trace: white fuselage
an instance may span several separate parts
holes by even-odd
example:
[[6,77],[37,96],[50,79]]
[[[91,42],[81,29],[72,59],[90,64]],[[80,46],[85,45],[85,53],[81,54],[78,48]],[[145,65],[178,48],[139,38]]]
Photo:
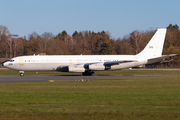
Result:
[[[16,57],[7,62],[4,63],[4,66],[10,69],[21,71],[55,71],[70,72],[74,72],[72,71],[64,71],[57,69],[60,67],[70,66],[75,68],[80,67],[84,67],[84,65],[97,64],[102,64],[106,62],[121,61],[127,60],[132,61],[137,61],[135,62],[129,62],[121,64],[112,65],[110,69],[107,70],[118,70],[120,69],[133,67],[143,65],[147,63],[147,60],[140,59],[140,60],[134,55],[49,55],[41,56],[35,55],[37,56],[24,56]],[[83,72],[81,71],[74,71],[77,72]],[[84,69],[87,70],[87,68]]]

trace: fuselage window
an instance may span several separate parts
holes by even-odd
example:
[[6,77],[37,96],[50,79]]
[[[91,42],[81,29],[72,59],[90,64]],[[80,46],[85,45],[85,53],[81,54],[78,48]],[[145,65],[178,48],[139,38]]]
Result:
[[14,60],[9,60],[10,62],[14,62]]

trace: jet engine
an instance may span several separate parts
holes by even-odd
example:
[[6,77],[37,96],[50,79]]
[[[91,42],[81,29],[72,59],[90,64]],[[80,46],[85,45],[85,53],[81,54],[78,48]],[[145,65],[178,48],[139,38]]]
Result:
[[79,67],[69,66],[68,70],[69,68],[69,72],[85,72],[85,68],[81,67]]

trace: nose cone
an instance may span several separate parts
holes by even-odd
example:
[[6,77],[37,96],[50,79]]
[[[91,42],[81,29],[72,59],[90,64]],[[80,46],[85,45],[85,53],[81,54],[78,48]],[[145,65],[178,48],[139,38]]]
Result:
[[2,67],[6,67],[6,64],[8,63],[4,62],[0,65],[2,65]]

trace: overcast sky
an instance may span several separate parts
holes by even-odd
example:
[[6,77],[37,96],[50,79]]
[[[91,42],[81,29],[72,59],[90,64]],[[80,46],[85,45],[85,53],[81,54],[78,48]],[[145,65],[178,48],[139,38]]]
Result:
[[75,30],[80,31],[92,31],[96,32],[104,30],[109,32],[112,38],[122,38],[135,30],[145,31],[150,29],[163,28],[167,27],[170,24],[176,24],[180,26],[180,0],[0,0],[0,25],[7,26],[11,34],[17,34],[21,37],[26,36],[34,32],[36,32],[40,35],[46,32],[51,32],[56,35],[64,30],[66,30],[69,35],[73,34]]

